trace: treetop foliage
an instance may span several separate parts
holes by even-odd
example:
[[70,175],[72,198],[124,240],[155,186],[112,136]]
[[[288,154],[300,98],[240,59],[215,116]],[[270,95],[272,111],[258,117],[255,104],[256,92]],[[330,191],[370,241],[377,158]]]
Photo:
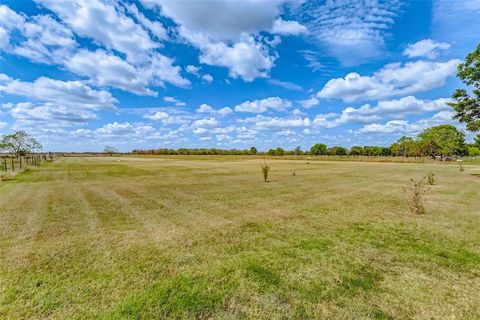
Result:
[[465,62],[460,64],[458,67],[457,77],[462,80],[463,83],[468,86],[473,86],[470,94],[464,89],[456,89],[452,96],[455,101],[448,104],[454,109],[455,114],[453,118],[463,123],[465,123],[468,130],[473,132],[480,131],[480,43],[474,52],[467,55]]

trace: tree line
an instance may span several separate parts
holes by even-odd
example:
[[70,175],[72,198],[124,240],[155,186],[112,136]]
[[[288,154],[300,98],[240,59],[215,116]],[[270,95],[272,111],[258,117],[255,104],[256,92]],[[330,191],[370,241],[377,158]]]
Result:
[[318,156],[322,155],[351,156],[392,156],[445,158],[464,156],[480,156],[480,136],[477,137],[474,143],[468,145],[465,141],[465,132],[458,130],[454,125],[440,125],[426,129],[415,137],[403,137],[399,139],[389,147],[379,146],[353,146],[348,149],[341,146],[333,146],[329,147],[325,144],[320,143],[314,144],[309,150],[303,151],[299,146],[292,150],[286,150],[280,147],[269,150],[265,152],[259,152],[255,146],[248,149],[229,149],[207,148],[186,148],[172,149],[164,148],[144,150],[136,149],[132,151],[133,154],[142,155],[258,155],[284,156],[303,155],[311,155]]

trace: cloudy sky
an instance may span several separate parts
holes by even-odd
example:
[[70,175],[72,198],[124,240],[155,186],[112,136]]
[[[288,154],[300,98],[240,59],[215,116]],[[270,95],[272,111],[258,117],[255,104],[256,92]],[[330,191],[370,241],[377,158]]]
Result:
[[281,146],[288,149],[298,145],[305,149],[317,142],[348,147],[357,144],[387,145],[403,135],[412,135],[429,126],[444,123],[453,123],[447,102],[453,90],[461,85],[455,77],[457,64],[480,42],[480,0],[395,1],[357,0],[320,1],[246,0],[141,0],[137,1],[121,0],[0,0],[0,135],[23,129],[37,136],[47,150],[77,151],[100,150],[108,144],[125,151],[135,148],[196,147],[247,148],[253,145],[260,149]]

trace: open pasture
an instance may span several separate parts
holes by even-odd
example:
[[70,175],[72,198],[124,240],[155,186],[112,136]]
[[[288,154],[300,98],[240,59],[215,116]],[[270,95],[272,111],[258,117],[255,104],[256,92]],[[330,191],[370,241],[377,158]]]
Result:
[[[267,160],[271,168],[269,182],[264,184],[260,170],[261,159],[212,158],[208,160],[112,157],[108,158],[64,158],[21,174],[15,180],[0,182],[0,319],[13,319],[346,319],[480,319],[480,166],[467,165],[462,173],[455,164],[411,164],[315,161]],[[409,179],[425,176],[431,169],[437,182],[426,191],[426,215],[411,215],[406,201],[410,186]]]

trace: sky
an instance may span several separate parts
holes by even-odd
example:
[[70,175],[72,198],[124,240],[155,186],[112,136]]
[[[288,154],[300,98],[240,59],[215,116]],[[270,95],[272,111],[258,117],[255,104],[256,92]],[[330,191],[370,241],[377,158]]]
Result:
[[290,149],[300,146],[305,150],[315,143],[324,143],[330,146],[375,145],[387,146],[403,135],[414,135],[432,125],[451,124],[465,128],[454,120],[447,104],[453,91],[463,85],[456,77],[457,66],[480,42],[480,0],[387,1],[371,0],[306,1],[260,0],[110,0],[0,0],[0,135],[25,130],[35,136],[47,151],[101,151],[107,145],[122,150],[161,148],[249,148],[254,145],[260,150],[278,147]]

